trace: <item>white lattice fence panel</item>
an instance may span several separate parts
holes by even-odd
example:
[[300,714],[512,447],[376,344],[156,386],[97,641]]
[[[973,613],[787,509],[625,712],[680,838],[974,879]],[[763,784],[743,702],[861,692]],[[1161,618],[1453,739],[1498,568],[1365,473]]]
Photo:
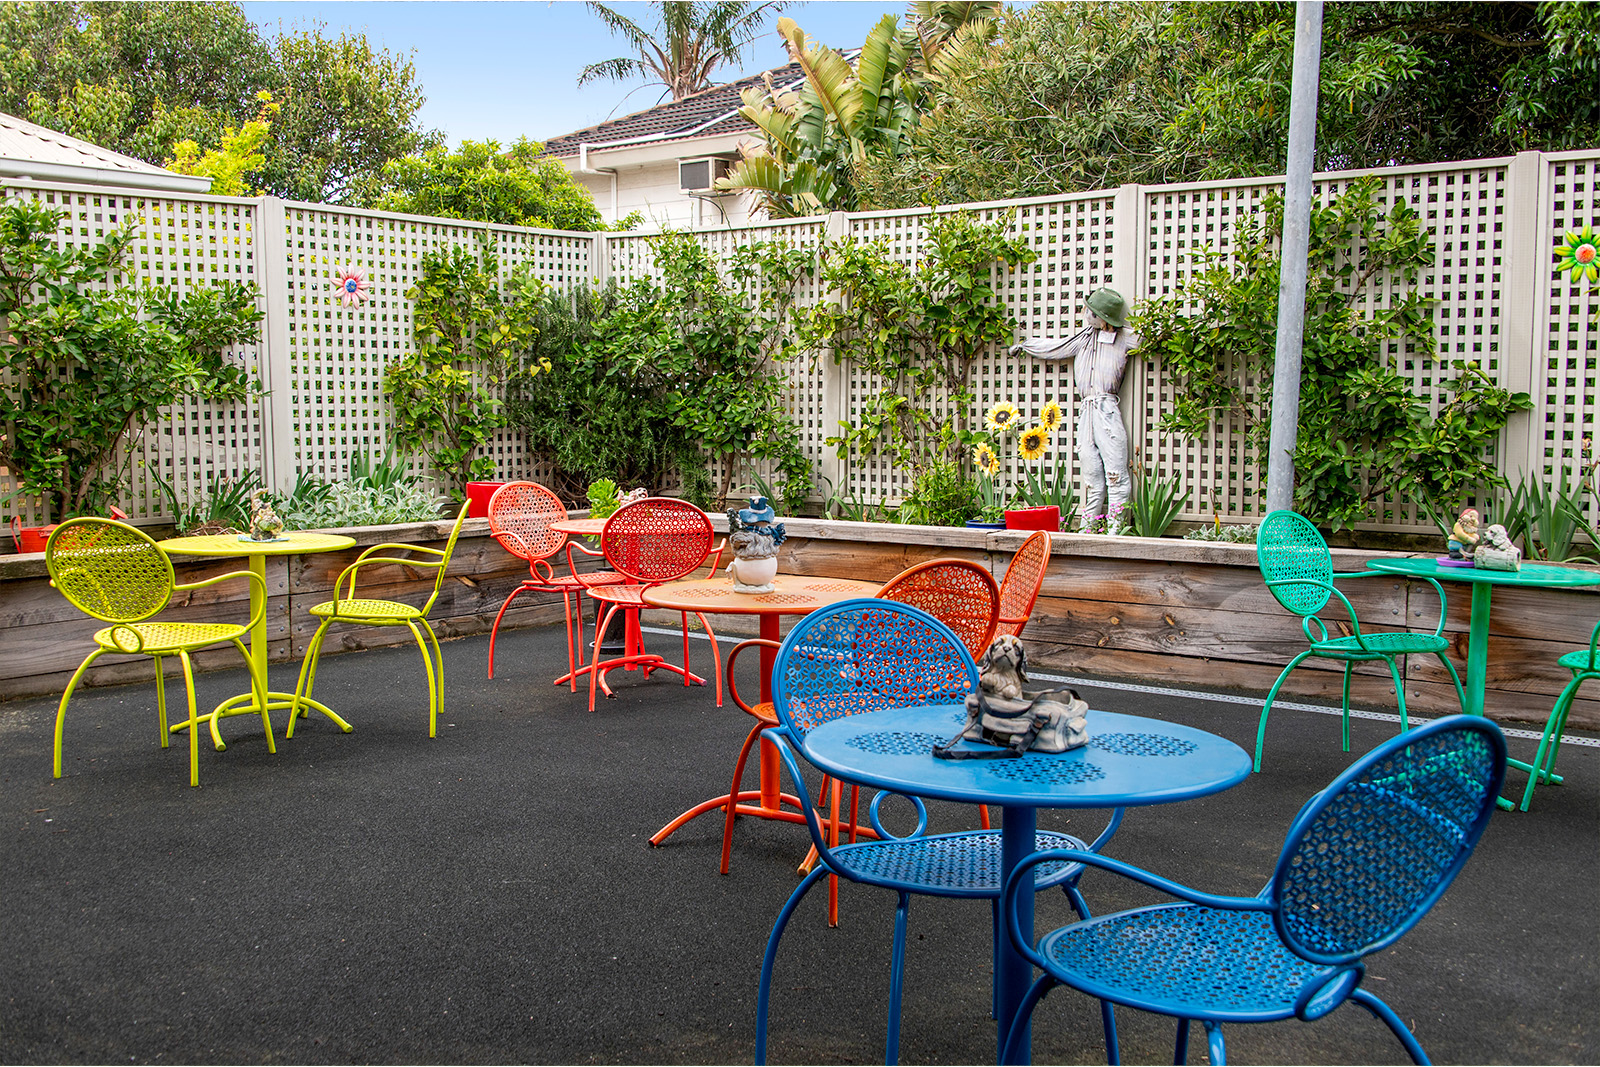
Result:
[[[489,226],[488,233],[503,276],[523,264],[533,264],[533,274],[556,291],[567,292],[591,284],[593,279],[596,238],[593,234],[531,229],[521,227]],[[496,431],[488,453],[496,462],[498,478],[502,480],[531,480],[550,485],[553,478],[553,464],[530,453],[525,447],[522,433],[514,429]]]
[[[1535,459],[1541,469],[1533,471],[1554,487],[1564,474],[1570,491],[1579,483],[1585,463],[1600,459],[1600,373],[1600,324],[1595,319],[1600,303],[1600,287],[1586,281],[1574,282],[1567,272],[1556,272],[1553,250],[1569,232],[1581,231],[1585,225],[1600,229],[1600,153],[1571,153],[1545,159],[1541,206],[1543,259],[1538,276],[1539,298],[1535,304],[1537,372],[1534,377],[1535,424],[1539,435]],[[1591,529],[1600,528],[1600,503],[1593,494],[1584,493],[1583,508]],[[1600,494],[1600,473],[1592,483]]]
[[[412,304],[406,294],[421,278],[421,258],[428,252],[456,246],[476,247],[482,227],[450,220],[423,220],[322,205],[286,203],[285,254],[287,262],[288,358],[292,412],[293,469],[277,475],[309,473],[330,480],[347,478],[351,456],[361,454],[380,460],[388,445],[388,407],[383,392],[384,368],[412,350]],[[343,307],[336,297],[335,280],[345,267],[363,270],[371,286],[368,299],[358,307]],[[412,468],[442,489],[443,484],[421,456],[411,456]]]
[[[814,479],[819,473],[825,438],[833,434],[836,428],[828,424],[823,412],[823,369],[816,359],[802,358],[780,363],[775,368],[786,377],[788,386],[783,409],[797,428],[800,447],[812,462]],[[821,217],[765,224],[687,231],[716,261],[727,261],[739,247],[773,242],[791,247],[815,247],[823,240],[826,220]],[[651,242],[654,234],[602,235],[609,243],[610,276],[622,285],[644,277],[659,282],[662,276]],[[707,471],[715,486],[721,486],[726,475],[732,494],[756,475],[775,485],[773,463],[762,461],[753,469],[727,471],[719,458],[707,456]],[[807,307],[823,296],[815,277],[798,282],[794,298],[794,307]]]
[[[181,296],[202,287],[228,281],[260,285],[257,237],[259,202],[227,198],[182,196],[92,188],[32,185],[6,186],[5,199],[33,201],[70,212],[58,236],[59,246],[96,247],[114,229],[131,224],[135,237],[120,272],[110,278],[111,285],[150,284],[173,290]],[[257,401],[225,404],[188,399],[168,407],[154,424],[140,428],[129,445],[129,479],[119,502],[135,521],[157,521],[170,518],[154,474],[173,484],[181,500],[196,500],[207,493],[217,479],[235,479],[264,469],[264,411]],[[263,344],[237,346],[225,355],[255,373],[260,372]],[[33,502],[19,500],[0,505],[0,518],[9,523],[12,514],[21,514],[26,523],[42,518]],[[14,489],[9,473],[0,476],[0,497]]]
[[[1175,478],[1190,494],[1182,518],[1210,518],[1214,513],[1231,522],[1257,514],[1261,473],[1242,420],[1230,419],[1198,440],[1160,430],[1160,420],[1173,406],[1180,386],[1152,353],[1134,353],[1140,363],[1133,421],[1134,442],[1146,477]],[[1185,298],[1188,285],[1202,265],[1200,255],[1205,250],[1222,255],[1228,263],[1234,262],[1234,244],[1241,221],[1257,214],[1267,193],[1281,187],[1281,182],[1261,182],[1149,188],[1143,196],[1143,262],[1139,273],[1138,300]]]

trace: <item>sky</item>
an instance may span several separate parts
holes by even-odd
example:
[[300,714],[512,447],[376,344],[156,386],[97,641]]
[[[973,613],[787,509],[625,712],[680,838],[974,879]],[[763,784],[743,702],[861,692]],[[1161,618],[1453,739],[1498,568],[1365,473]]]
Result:
[[[540,141],[657,105],[662,87],[642,87],[643,82],[594,81],[578,89],[576,76],[585,65],[630,54],[622,38],[612,36],[602,22],[579,0],[363,0],[247,2],[240,6],[266,36],[322,25],[331,37],[343,30],[365,33],[373,46],[411,57],[427,101],[418,115],[423,128],[443,130],[452,149],[463,140],[495,139],[505,146],[523,135]],[[807,33],[834,48],[858,47],[883,14],[903,15],[906,4],[850,0],[814,0],[784,9]],[[712,76],[718,81],[729,81],[788,62],[775,30],[775,15],[762,35],[747,48],[742,68],[720,67]],[[653,10],[644,2],[616,2],[610,6],[648,29],[654,26]]]

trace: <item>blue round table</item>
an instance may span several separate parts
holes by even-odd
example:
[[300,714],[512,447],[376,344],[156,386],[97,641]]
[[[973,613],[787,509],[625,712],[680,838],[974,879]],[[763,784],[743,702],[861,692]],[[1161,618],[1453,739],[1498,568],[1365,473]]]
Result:
[[[934,758],[930,749],[955,734],[967,717],[958,704],[891,709],[854,715],[825,723],[808,732],[801,747],[806,758],[824,772],[851,783],[935,799],[1002,807],[1002,882],[1034,848],[1038,808],[1107,808],[1120,809],[1199,798],[1229,788],[1250,775],[1252,759],[1241,747],[1205,731],[1156,719],[1091,710],[1088,714],[1089,744],[1054,756],[1030,752],[1020,759],[948,761]],[[1031,967],[1001,930],[997,931],[997,1053],[1004,1048],[1006,1031],[1031,981]],[[1019,899],[1018,913],[1024,928],[1032,929],[1033,897],[1024,893]]]

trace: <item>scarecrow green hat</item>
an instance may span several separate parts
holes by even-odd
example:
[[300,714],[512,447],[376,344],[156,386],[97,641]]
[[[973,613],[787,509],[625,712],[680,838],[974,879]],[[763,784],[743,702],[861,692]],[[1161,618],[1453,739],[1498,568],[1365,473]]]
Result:
[[1091,294],[1086,301],[1087,310],[1111,327],[1120,328],[1126,325],[1127,304],[1120,294],[1108,288],[1100,288]]

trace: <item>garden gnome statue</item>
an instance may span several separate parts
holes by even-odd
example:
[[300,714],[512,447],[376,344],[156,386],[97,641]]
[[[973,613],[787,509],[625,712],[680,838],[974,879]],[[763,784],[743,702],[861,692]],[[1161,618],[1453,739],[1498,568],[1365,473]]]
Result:
[[284,527],[283,521],[277,516],[268,499],[268,490],[259,488],[252,493],[249,538],[255,541],[272,541],[278,538]]
[[735,553],[727,568],[733,579],[735,592],[756,594],[772,592],[777,571],[777,549],[786,537],[784,525],[774,523],[775,513],[767,498],[751,497],[747,509],[728,509],[730,535],[727,541]]
[[1079,406],[1075,433],[1076,447],[1084,482],[1081,524],[1125,506],[1131,494],[1128,437],[1120,410],[1118,395],[1129,353],[1139,345],[1139,336],[1126,328],[1127,306],[1122,296],[1107,287],[1093,291],[1086,301],[1087,328],[1067,339],[1034,339],[1012,346],[1011,351],[1050,361],[1074,360],[1073,374]]
[[1447,544],[1450,558],[1454,560],[1470,559],[1479,542],[1479,512],[1474,508],[1465,508],[1449,533]]
[[1483,570],[1520,571],[1521,553],[1511,542],[1505,528],[1497,523],[1486,528],[1473,556],[1475,568]]

